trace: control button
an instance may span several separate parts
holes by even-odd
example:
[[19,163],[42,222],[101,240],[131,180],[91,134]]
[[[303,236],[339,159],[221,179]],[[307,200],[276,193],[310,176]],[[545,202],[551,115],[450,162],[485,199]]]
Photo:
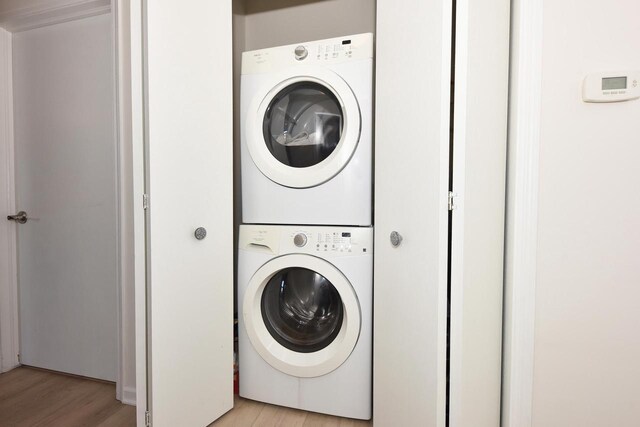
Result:
[[299,233],[294,236],[294,244],[298,247],[302,247],[306,245],[307,241],[307,237],[306,235],[302,233]]
[[294,52],[296,60],[301,60],[305,59],[308,55],[308,51],[307,50],[304,46],[300,45],[295,48]]

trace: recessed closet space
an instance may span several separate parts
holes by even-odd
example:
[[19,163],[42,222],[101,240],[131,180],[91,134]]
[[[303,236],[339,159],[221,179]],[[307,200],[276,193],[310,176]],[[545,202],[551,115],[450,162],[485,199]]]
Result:
[[[243,223],[242,212],[241,153],[241,130],[244,125],[240,120],[242,57],[242,53],[248,51],[365,33],[375,33],[375,0],[280,0],[267,2],[256,0],[233,0],[233,108],[234,126],[233,130],[234,156],[234,268],[237,273],[239,227]],[[234,285],[234,309],[236,321],[242,314],[242,308],[237,296],[237,283]]]
[[275,1],[233,0],[234,269],[235,361],[240,370],[235,379],[236,390],[243,398],[320,413],[367,420],[371,418],[371,328],[373,256],[372,201],[373,64],[376,0],[281,0]]

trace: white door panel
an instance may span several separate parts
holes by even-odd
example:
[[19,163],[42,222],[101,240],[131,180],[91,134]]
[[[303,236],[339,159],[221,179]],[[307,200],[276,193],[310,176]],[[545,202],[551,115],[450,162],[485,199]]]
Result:
[[[232,76],[231,1],[193,0],[186,2],[146,1],[147,190],[150,208],[147,221],[149,364],[149,393],[151,417],[154,426],[205,426],[233,407],[233,287]],[[194,232],[197,227],[205,227],[208,234],[202,241],[195,238]]]
[[[377,426],[408,426],[443,427],[445,419],[446,373],[447,270],[448,215],[447,202],[449,163],[449,145],[451,21],[452,5],[448,0],[429,1],[415,0],[407,1],[377,0],[377,25],[375,198],[374,335],[374,422]],[[393,247],[390,242],[391,231],[398,231],[404,238],[399,247]]]
[[456,73],[454,121],[453,184],[456,208],[452,214],[450,379],[450,427],[493,427],[500,425],[503,261],[508,76],[510,5],[509,0],[492,0],[481,5],[473,0],[458,0],[456,8]]
[[14,81],[17,209],[27,211],[29,218],[27,224],[17,225],[18,245],[21,357],[24,364],[112,381],[116,379],[117,355],[117,270],[116,143],[114,117],[114,77],[111,14],[97,16],[17,33],[13,37],[13,77]]
[[[489,8],[464,0],[456,2],[455,39],[452,33],[452,1],[405,1],[401,6],[390,0],[378,0],[376,127],[376,248],[374,313],[374,422],[377,426],[418,425],[427,427],[498,426],[500,410],[501,319],[507,88],[509,1],[495,0]],[[452,39],[456,41],[453,131],[451,135],[451,117]],[[388,235],[396,230],[404,237],[398,248],[392,246]],[[453,213],[449,215],[448,190],[451,185],[455,195]],[[449,262],[450,280],[446,276]]]

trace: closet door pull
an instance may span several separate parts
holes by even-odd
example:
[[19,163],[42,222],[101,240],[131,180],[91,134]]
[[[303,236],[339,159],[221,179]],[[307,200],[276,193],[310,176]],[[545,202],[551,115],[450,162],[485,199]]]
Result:
[[403,238],[397,231],[392,231],[390,234],[390,241],[392,246],[397,248],[398,247],[399,247],[402,242]]

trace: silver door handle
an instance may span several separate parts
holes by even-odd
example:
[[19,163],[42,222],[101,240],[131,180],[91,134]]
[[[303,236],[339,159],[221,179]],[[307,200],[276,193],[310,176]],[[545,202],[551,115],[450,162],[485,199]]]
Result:
[[7,216],[7,220],[11,220],[16,222],[20,224],[24,224],[26,223],[28,219],[27,214],[25,211],[20,211],[15,215],[11,215]]
[[395,247],[399,247],[402,242],[403,238],[397,231],[392,231],[390,234],[390,241],[392,246]]

